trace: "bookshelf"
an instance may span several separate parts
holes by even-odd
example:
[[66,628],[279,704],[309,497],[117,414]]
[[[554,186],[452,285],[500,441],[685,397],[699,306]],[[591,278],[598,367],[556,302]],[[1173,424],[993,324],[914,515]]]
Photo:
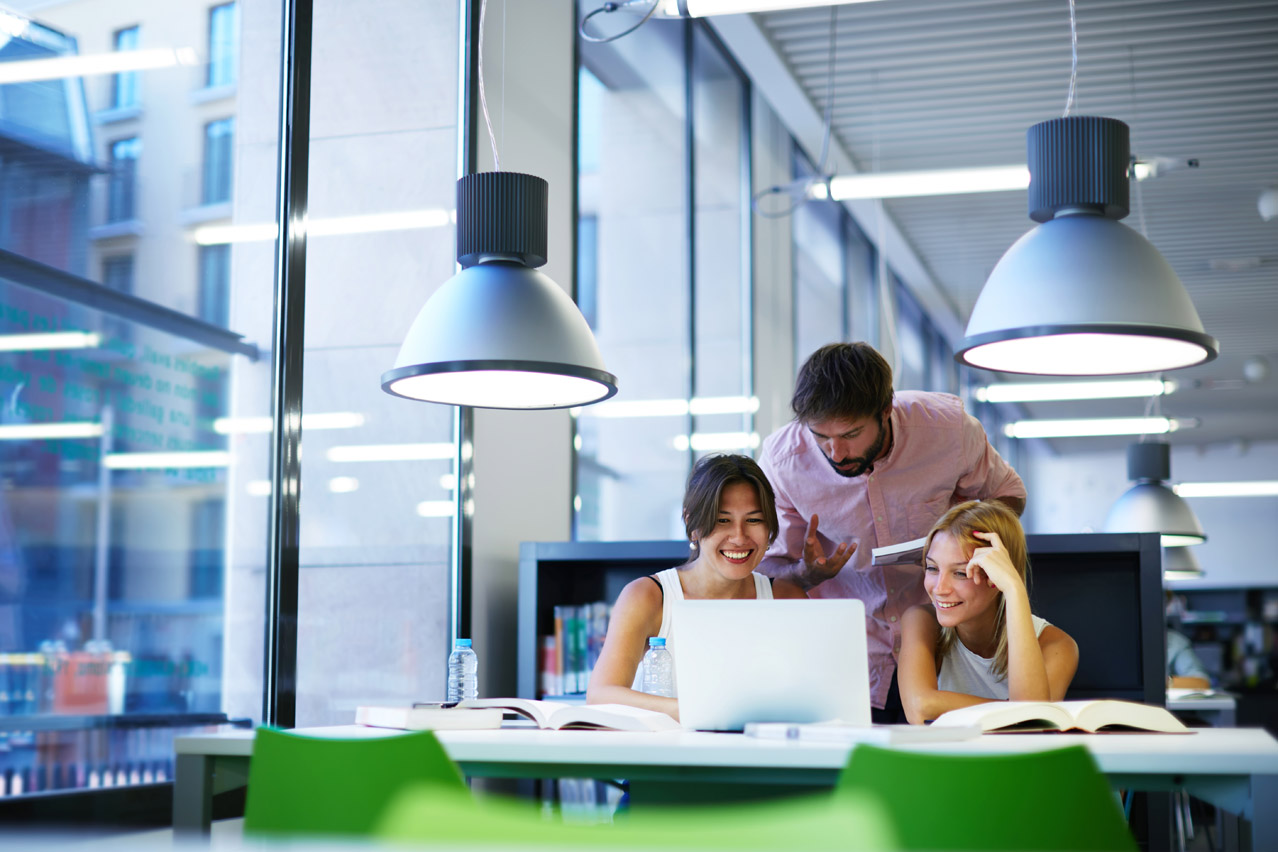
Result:
[[541,637],[554,634],[554,608],[558,605],[582,605],[599,601],[614,602],[624,586],[633,579],[684,563],[689,555],[688,542],[679,540],[631,542],[523,542],[520,549],[517,624],[517,693],[519,697],[540,698]]

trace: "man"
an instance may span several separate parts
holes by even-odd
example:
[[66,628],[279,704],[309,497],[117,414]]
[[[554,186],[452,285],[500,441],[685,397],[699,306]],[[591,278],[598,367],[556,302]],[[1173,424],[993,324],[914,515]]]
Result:
[[831,344],[814,352],[800,369],[792,402],[796,419],[767,437],[759,461],[775,490],[780,529],[759,570],[768,575],[795,581],[814,598],[857,598],[865,602],[873,716],[877,722],[905,722],[895,678],[895,657],[901,648],[900,619],[911,606],[926,602],[921,565],[871,566],[871,549],[923,537],[950,506],[969,499],[997,499],[1021,515],[1026,493],[1021,479],[990,445],[979,421],[964,412],[961,400],[949,394],[906,391],[893,395],[891,367],[868,343]]

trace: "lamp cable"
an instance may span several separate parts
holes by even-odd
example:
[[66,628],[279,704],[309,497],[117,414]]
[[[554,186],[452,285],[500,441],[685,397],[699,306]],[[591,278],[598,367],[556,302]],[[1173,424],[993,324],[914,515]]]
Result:
[[[625,0],[625,2],[607,2],[584,15],[579,24],[578,31],[581,38],[588,42],[600,44],[608,43],[624,37],[643,26],[653,15],[663,0]],[[627,9],[632,6],[641,5],[645,2],[649,2],[649,8],[639,21],[621,32],[606,37],[592,36],[587,29],[587,24],[593,18],[601,14],[610,13]]]
[[1068,0],[1071,41],[1071,70],[1066,104],[1062,117],[1068,117],[1071,112],[1075,99],[1078,59],[1076,18],[1075,9],[1075,0]]
[[[490,117],[486,98],[484,78],[484,31],[486,16],[487,0],[481,0],[478,41],[478,82],[481,107],[492,151],[495,171],[501,170],[498,148]],[[504,61],[503,63],[503,77],[504,75]]]

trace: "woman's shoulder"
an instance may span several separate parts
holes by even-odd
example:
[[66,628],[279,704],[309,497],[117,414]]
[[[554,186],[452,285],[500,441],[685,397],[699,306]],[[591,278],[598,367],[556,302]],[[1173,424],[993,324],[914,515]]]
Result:
[[617,600],[617,606],[661,609],[664,593],[659,580],[653,575],[645,575],[629,582],[622,590]]
[[902,629],[913,631],[926,631],[934,634],[940,629],[932,606],[928,604],[919,604],[909,608],[902,617]]

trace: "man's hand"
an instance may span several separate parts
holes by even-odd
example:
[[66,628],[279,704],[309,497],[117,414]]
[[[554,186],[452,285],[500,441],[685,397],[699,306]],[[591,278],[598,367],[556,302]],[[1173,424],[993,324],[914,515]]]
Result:
[[856,543],[840,543],[832,554],[826,554],[817,537],[818,515],[812,514],[805,537],[803,552],[804,571],[801,581],[805,589],[809,589],[837,575],[858,547]]

